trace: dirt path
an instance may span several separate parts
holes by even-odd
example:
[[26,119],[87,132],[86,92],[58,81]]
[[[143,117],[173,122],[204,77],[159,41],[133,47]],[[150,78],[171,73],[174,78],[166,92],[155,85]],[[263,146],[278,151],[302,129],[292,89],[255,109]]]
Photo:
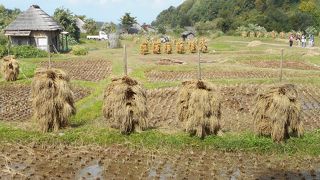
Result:
[[[288,47],[288,45],[287,44],[283,44],[279,43],[280,44],[270,43],[264,43],[262,41],[260,45],[267,45],[281,47]],[[251,42],[239,41],[227,41],[225,42],[232,43],[239,43],[244,44],[248,44]]]
[[57,146],[33,145],[5,144],[0,146],[0,179],[107,179],[182,179],[186,178],[191,179],[211,179],[215,178],[220,179],[291,179],[295,178],[300,179],[320,179],[320,162],[319,158],[307,157],[295,157],[236,152],[226,152],[210,150],[172,150],[169,152],[138,149],[132,149],[121,146],[97,147],[74,147],[61,145]]

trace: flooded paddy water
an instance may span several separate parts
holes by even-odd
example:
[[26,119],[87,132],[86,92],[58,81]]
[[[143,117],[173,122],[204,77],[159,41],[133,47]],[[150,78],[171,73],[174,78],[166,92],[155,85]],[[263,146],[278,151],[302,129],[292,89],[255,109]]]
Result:
[[32,144],[25,145],[8,143],[0,145],[0,179],[101,179],[208,179],[320,179],[320,159],[316,157],[305,157],[239,152],[231,152],[212,150],[200,150],[194,149],[172,150],[168,151],[162,150],[150,150],[114,145],[106,147],[92,146],[77,147],[62,145],[50,145],[52,146]]

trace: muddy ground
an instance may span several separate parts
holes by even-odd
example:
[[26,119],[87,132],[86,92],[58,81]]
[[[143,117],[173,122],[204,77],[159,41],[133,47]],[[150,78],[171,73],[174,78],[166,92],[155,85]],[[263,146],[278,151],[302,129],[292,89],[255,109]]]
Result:
[[228,152],[209,150],[201,150],[189,149],[164,151],[166,150],[158,150],[134,149],[123,146],[114,145],[105,147],[90,146],[80,147],[76,147],[61,145],[50,146],[33,144],[26,145],[6,143],[0,145],[0,179],[320,179],[320,159],[311,157],[283,156],[268,154],[262,155],[262,154],[238,152]]
[[[107,76],[111,74],[112,70],[111,62],[110,61],[102,60],[72,60],[68,61],[55,61],[50,64],[54,68],[58,68],[66,71],[71,78],[71,79],[76,80],[80,80],[91,81],[96,82],[106,78]],[[48,66],[48,62],[43,62],[39,64],[42,67],[46,67]]]

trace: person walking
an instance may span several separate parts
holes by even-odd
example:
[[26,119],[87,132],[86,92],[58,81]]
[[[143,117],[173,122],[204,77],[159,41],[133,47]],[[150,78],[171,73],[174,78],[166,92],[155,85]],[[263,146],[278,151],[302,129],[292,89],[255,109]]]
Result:
[[306,36],[304,34],[301,36],[302,48],[304,48],[306,47]]
[[301,45],[301,38],[300,34],[296,34],[296,39],[297,47],[300,47]]
[[292,33],[289,38],[289,43],[290,47],[292,47],[294,39],[294,37]]
[[314,36],[315,35],[311,34],[309,36],[309,46],[312,47],[314,46]]

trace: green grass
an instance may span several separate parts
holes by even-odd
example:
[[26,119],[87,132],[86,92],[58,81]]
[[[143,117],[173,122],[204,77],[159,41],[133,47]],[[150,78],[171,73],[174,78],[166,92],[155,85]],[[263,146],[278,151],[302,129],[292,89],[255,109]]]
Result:
[[44,134],[36,132],[28,131],[15,128],[0,123],[0,141],[27,143],[33,142],[76,145],[87,145],[94,144],[104,146],[115,144],[119,144],[143,147],[153,149],[164,149],[169,150],[173,148],[176,149],[190,148],[207,149],[209,148],[218,150],[231,151],[244,151],[251,152],[274,153],[293,155],[296,154],[318,156],[320,155],[320,132],[318,131],[308,133],[302,138],[291,138],[285,143],[279,144],[275,143],[274,144],[270,138],[256,136],[250,133],[235,134],[229,133],[226,134],[221,137],[213,136],[209,136],[203,140],[196,137],[191,137],[185,133],[167,134],[159,132],[156,130],[150,130],[140,133],[135,133],[128,136],[120,134],[119,132],[102,126],[89,125],[83,126],[73,129],[68,129],[61,133],[50,133]]

